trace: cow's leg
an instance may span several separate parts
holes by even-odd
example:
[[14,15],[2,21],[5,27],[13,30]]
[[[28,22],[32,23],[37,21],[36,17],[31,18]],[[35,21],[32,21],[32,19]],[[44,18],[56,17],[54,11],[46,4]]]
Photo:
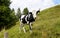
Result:
[[23,30],[25,34],[26,32],[26,31],[24,27],[24,25],[21,21],[20,26],[20,27],[21,32]]
[[29,24],[29,21],[27,21],[27,24]]
[[26,32],[26,31],[23,25],[23,30],[25,34]]
[[23,27],[23,24],[20,20],[20,27],[19,28],[20,32],[19,33],[21,32]]
[[30,32],[32,32],[32,23],[29,24]]

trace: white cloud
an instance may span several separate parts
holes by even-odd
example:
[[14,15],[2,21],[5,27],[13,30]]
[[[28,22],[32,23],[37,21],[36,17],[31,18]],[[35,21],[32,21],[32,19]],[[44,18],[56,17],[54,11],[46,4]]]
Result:
[[38,10],[40,8],[42,11],[44,9],[52,6],[55,5],[53,1],[54,0],[10,0],[12,1],[12,5],[11,3],[10,7],[15,9],[16,11],[18,7],[22,10],[26,7],[28,7],[29,11],[31,11],[35,9],[36,10]]
[[41,8],[42,10],[50,7],[55,5],[53,1],[54,0],[44,0],[41,6]]

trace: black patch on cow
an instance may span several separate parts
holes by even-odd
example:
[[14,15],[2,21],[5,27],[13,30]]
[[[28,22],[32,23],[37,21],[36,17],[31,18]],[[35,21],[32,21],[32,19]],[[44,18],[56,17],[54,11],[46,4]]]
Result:
[[[35,21],[35,18],[34,20],[32,12],[29,12],[27,19],[30,23],[31,22]],[[30,16],[29,17],[29,15],[30,15]]]

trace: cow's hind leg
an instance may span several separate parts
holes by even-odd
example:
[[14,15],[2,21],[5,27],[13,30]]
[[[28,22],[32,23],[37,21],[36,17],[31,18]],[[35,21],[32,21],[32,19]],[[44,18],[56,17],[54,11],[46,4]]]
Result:
[[20,29],[19,34],[21,32],[23,27],[23,23],[21,21],[20,24],[19,31]]
[[23,25],[23,30],[25,34],[26,32],[26,31]]
[[32,32],[32,23],[29,24],[30,32]]
[[26,31],[24,27],[24,24],[22,22],[20,26],[21,32],[23,29],[24,33],[26,33]]

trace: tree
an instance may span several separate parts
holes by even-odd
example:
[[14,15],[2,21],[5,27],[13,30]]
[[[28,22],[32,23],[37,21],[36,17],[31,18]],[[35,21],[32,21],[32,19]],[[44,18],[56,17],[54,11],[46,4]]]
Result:
[[20,8],[17,9],[17,15],[16,13],[17,18],[20,18],[21,12]]
[[[9,25],[14,24],[12,22],[16,23],[14,22],[15,20],[15,15],[14,8],[12,11],[9,6],[11,4],[10,0],[0,0],[0,31],[2,27],[3,29],[4,27],[5,31],[7,26],[12,27]],[[9,36],[6,36],[7,32],[4,33],[4,38],[7,38]]]
[[10,16],[11,14],[12,18],[13,19],[17,18],[16,17],[14,8],[13,10],[12,8]]
[[5,27],[10,26],[8,25],[12,23],[13,20],[14,22],[15,16],[15,15],[12,11],[9,6],[11,4],[10,0],[0,0],[0,29],[2,27],[7,28]]
[[10,16],[9,18],[10,14],[11,10],[10,10],[9,6],[11,2],[9,1],[11,0],[0,0],[0,27],[3,26],[8,25],[8,24],[10,20]]
[[[11,24],[10,20],[11,22],[10,18],[13,16],[10,15],[11,11],[10,7],[9,9],[10,2],[11,4],[10,0],[0,0],[0,29],[1,31],[2,26],[5,30],[7,25],[8,26],[10,22]],[[6,35],[4,32],[4,38],[6,38],[5,34]]]
[[16,20],[15,10],[13,9],[12,8],[10,16],[13,16],[11,18],[11,22],[17,21]]
[[28,8],[24,8],[23,12],[26,16],[27,15],[29,11]]

